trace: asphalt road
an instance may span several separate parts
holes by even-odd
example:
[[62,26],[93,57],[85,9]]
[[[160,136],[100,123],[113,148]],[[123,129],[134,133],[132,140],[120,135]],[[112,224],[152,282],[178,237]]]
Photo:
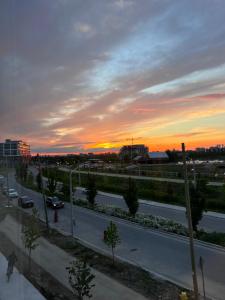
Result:
[[[175,221],[184,225],[187,225],[185,210],[180,209],[176,209],[175,205],[173,209],[172,206],[166,207],[142,203],[140,203],[139,210],[140,213],[151,214],[151,215],[163,217]],[[207,214],[204,214],[203,218],[199,225],[199,227],[205,230],[211,232],[209,231],[225,232],[225,217],[219,217],[211,216]],[[123,199],[116,196],[111,195],[109,196],[103,193],[104,194],[98,194],[96,198],[97,203],[101,204],[110,205],[114,205],[121,208],[127,210],[127,207]],[[86,199],[86,196],[82,190],[77,189],[76,194],[77,198]]]
[[[140,203],[139,212],[152,215],[166,218],[182,224],[187,226],[187,221],[185,212],[185,208],[181,208],[177,209],[177,207],[172,205],[167,206],[167,205],[163,206],[163,204],[157,205],[152,205],[150,201],[145,201],[149,204]],[[225,213],[222,217],[222,214],[216,214],[212,215],[209,211],[208,213],[204,213],[202,220],[199,224],[199,228],[203,229],[209,232],[214,232],[212,231],[221,232],[225,232]],[[97,203],[101,204],[110,205],[114,205],[124,209],[128,209],[124,202],[121,196],[110,194],[110,196],[106,195],[108,193],[103,193],[103,196],[100,192],[96,198]],[[86,199],[86,197],[82,190],[77,189],[76,194],[77,198]],[[38,171],[37,169],[32,167],[31,170],[36,175]]]
[[[98,249],[110,253],[110,249],[102,242],[103,231],[111,220],[117,224],[122,243],[117,247],[116,256],[124,260],[129,261],[164,278],[188,288],[192,286],[189,252],[188,240],[185,238],[148,229],[145,229],[129,222],[106,216],[90,211],[86,209],[74,206],[74,217],[76,221],[76,225],[74,228],[75,236],[91,246]],[[225,279],[224,275],[225,265],[225,253],[224,249],[195,241],[195,246],[197,261],[201,255],[205,261],[205,269],[206,292],[210,298],[224,300],[225,290]],[[66,203],[65,208],[59,211],[59,223],[53,223],[53,211],[48,209],[50,224],[66,232],[70,232],[70,205]],[[10,185],[17,188],[19,192],[30,196],[35,200],[35,205],[39,210],[41,217],[44,217],[43,206],[43,201],[41,195],[31,190],[21,189],[17,186],[13,177],[10,177]],[[200,292],[202,291],[200,271],[198,267],[199,285]]]

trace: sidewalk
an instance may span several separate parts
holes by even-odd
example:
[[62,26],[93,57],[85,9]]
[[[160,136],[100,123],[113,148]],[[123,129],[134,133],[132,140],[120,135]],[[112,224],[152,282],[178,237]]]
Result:
[[[70,261],[74,260],[74,257],[73,257],[64,251],[54,245],[50,243],[44,238],[40,238],[38,241],[39,245],[32,254],[32,257],[35,262],[48,272],[56,279],[66,287],[71,290],[71,288],[68,282],[68,274],[65,268],[68,266]],[[93,290],[93,298],[91,299],[98,300],[133,300],[131,299],[140,300],[145,300],[146,298],[102,273],[101,273],[94,269],[92,271],[96,277],[95,278],[95,282],[96,286]],[[16,220],[9,216],[8,216],[1,222],[0,231],[2,232],[15,244],[23,251],[25,252],[22,242],[21,237],[21,226]]]
[[43,300],[45,299],[33,285],[21,274],[20,274],[16,268],[14,268],[14,271],[11,277],[9,282],[7,282],[6,277],[7,261],[5,257],[0,253],[0,299],[3,300],[27,300],[25,299],[34,300]]
[[[148,180],[162,182],[167,182],[178,183],[183,184],[185,179],[173,178],[155,177],[143,176],[127,174],[101,172],[95,171],[84,171],[74,170],[74,173],[86,174],[90,174],[88,173],[95,175],[113,177],[126,178],[130,178],[142,180]],[[224,182],[218,182],[210,181],[209,180],[208,185],[216,186],[219,187],[224,185]],[[58,169],[62,171],[68,172],[71,170],[65,167],[61,167]],[[193,179],[192,182],[194,183]]]

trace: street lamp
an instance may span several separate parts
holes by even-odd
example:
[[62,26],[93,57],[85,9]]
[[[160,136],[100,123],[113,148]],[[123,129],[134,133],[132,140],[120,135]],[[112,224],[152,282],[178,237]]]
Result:
[[11,204],[10,206],[9,199],[9,181],[8,166],[8,158],[6,154],[6,170],[7,174],[6,178],[7,182],[7,205],[4,206],[8,208],[11,207],[13,206]]
[[[70,199],[71,211],[70,215],[71,219],[71,234],[73,238],[74,232],[74,224],[75,224],[73,216],[73,194],[72,177],[73,173],[77,172],[77,170],[80,170],[80,166],[78,164],[78,167],[73,170],[70,170],[69,175],[69,179],[70,195]],[[81,184],[80,171],[79,173],[79,185]]]
[[204,261],[202,257],[200,256],[199,262],[199,266],[201,271],[202,276],[202,280],[203,290],[204,300],[206,300],[205,284],[204,271]]
[[49,231],[49,223],[48,214],[46,202],[46,198],[44,188],[44,183],[42,173],[42,168],[40,163],[40,159],[39,162],[39,171],[41,182],[41,191],[43,199],[44,210],[45,214],[45,219],[46,223],[47,231]]
[[74,234],[73,225],[73,195],[72,180],[72,176],[73,170],[70,170],[69,177],[70,194],[70,198],[71,212],[71,232],[72,238]]
[[197,184],[196,169],[195,161],[193,158],[192,163],[193,161],[193,165],[192,172],[193,170],[193,175],[194,179],[193,177],[194,181],[194,187],[196,190]]

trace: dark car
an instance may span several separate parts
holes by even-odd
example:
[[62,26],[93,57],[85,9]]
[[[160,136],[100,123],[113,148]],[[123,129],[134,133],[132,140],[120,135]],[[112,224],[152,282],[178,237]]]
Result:
[[48,197],[46,201],[47,206],[53,208],[63,208],[64,206],[64,202],[61,201],[58,197],[54,196],[55,197]]
[[34,206],[34,203],[32,199],[31,199],[27,196],[23,196],[19,197],[18,201],[18,205],[22,207],[23,208],[30,208]]

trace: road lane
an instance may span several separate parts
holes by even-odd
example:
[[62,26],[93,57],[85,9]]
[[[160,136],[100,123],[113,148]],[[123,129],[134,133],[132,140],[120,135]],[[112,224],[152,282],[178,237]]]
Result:
[[[122,242],[116,251],[116,255],[122,259],[129,261],[141,267],[154,273],[160,274],[161,276],[188,288],[192,287],[188,242],[186,238],[179,237],[175,235],[166,234],[161,232],[143,228],[135,224],[115,218],[96,213],[80,207],[74,206],[74,216],[76,220],[75,236],[101,250],[111,253],[102,240],[103,231],[111,220],[117,224]],[[196,242],[197,262],[201,255],[205,260],[205,271],[207,294],[215,299],[224,300],[225,288],[225,280],[224,276],[225,264],[225,251],[217,247],[212,246],[206,247],[204,243]],[[48,209],[51,226],[55,226],[60,229],[68,233],[70,232],[70,205],[66,203],[65,208],[59,211],[59,223],[53,224],[53,210]],[[33,191],[24,189],[24,192],[35,200],[35,206],[39,209],[41,217],[44,217],[43,202],[41,195]],[[200,283],[200,273],[198,269],[199,281]]]
[[[180,209],[172,208],[172,204],[170,207],[162,206],[140,203],[139,212],[152,215],[166,218],[182,224],[187,226],[187,223],[185,209]],[[200,222],[199,227],[205,230],[210,232],[214,231],[221,232],[225,232],[225,215],[221,217],[212,216],[207,214],[204,214],[203,218]],[[111,194],[110,196],[104,193],[103,194],[99,193],[96,198],[97,203],[105,205],[114,205],[123,209],[128,210],[124,200],[116,194],[115,196]],[[76,193],[76,197],[82,199],[87,199],[85,194],[81,189],[77,189]]]
[[[140,201],[139,212],[169,219],[184,225],[187,226],[187,223],[185,211],[186,211],[184,207],[178,207],[174,205],[169,205],[162,203],[152,202],[154,201],[143,200],[145,201]],[[209,232],[214,232],[212,231],[221,232],[225,232],[225,214],[219,214],[208,212],[203,214],[203,217],[199,224],[199,228],[203,229]],[[96,196],[96,202],[100,204],[107,205],[114,205],[123,209],[127,210],[127,207],[122,197],[118,195],[114,195],[109,193],[100,193]],[[76,193],[76,198],[86,199],[85,195],[78,186]],[[29,169],[36,175],[38,171],[33,166]]]

